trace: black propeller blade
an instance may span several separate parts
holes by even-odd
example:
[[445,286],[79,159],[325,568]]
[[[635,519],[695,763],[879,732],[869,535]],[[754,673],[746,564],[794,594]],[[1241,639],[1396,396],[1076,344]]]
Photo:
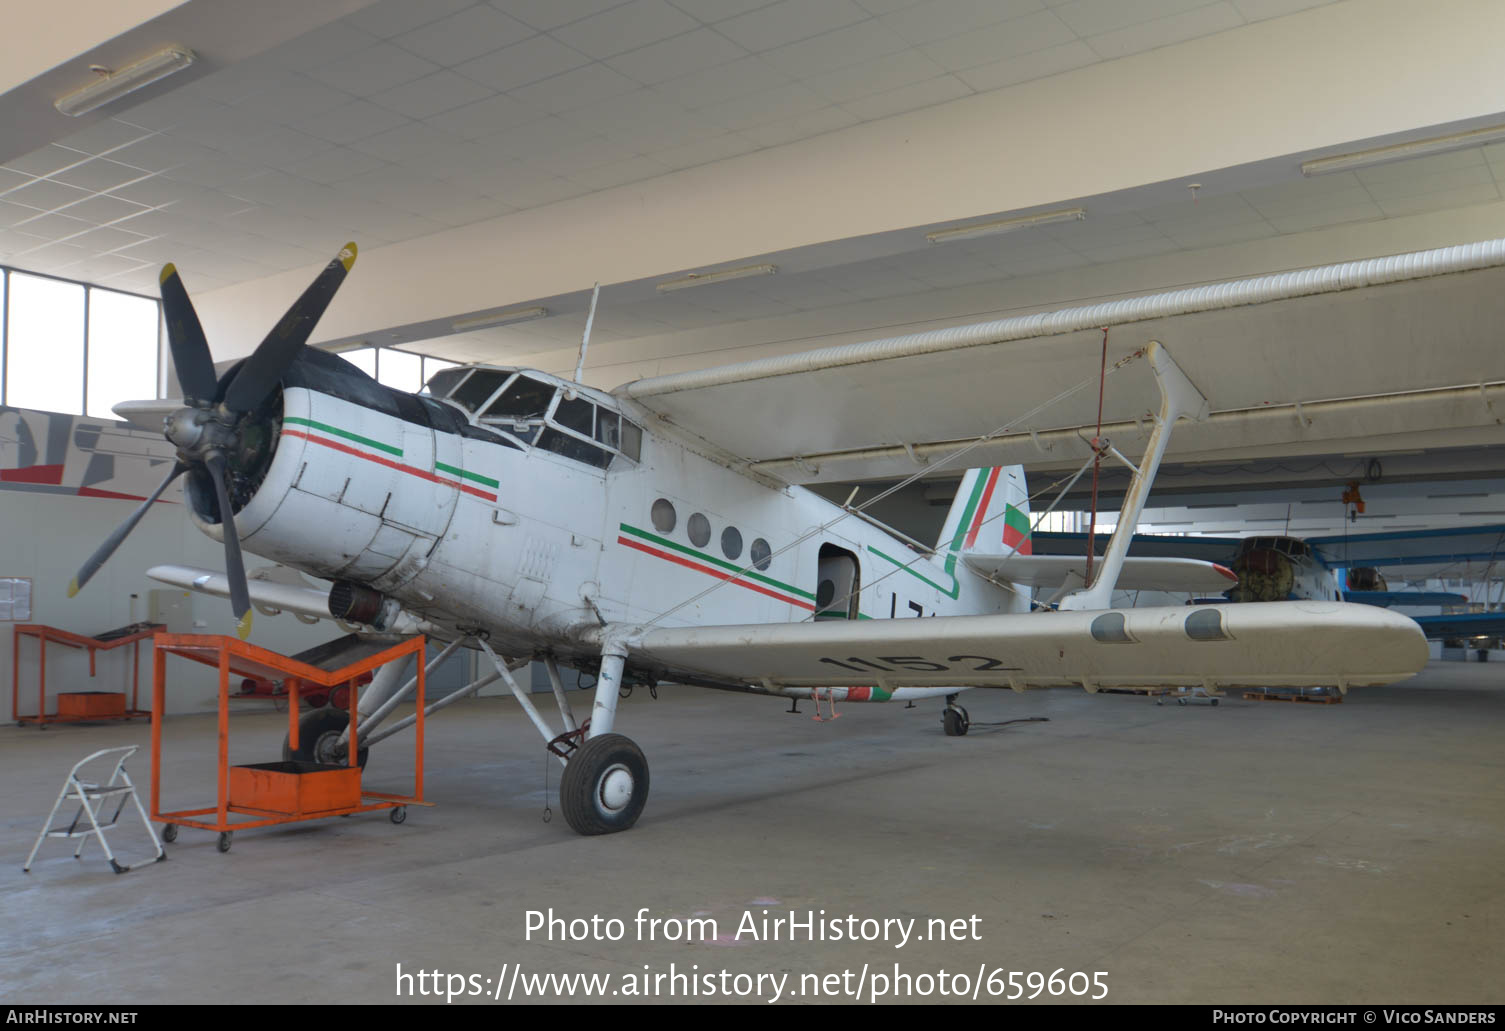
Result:
[[224,540],[227,581],[241,639],[249,634],[252,616],[250,596],[228,487],[229,459],[243,453],[247,428],[257,420],[248,417],[271,395],[300,352],[356,259],[357,245],[349,242],[315,279],[237,372],[220,404],[214,404],[218,381],[201,324],[174,265],[165,265],[159,281],[173,364],[187,404],[165,420],[166,437],[178,448],[178,461],[153,494],[88,558],[68,588],[70,598],[92,578],[174,480],[184,472],[201,467],[213,482]]
[[190,406],[206,406],[213,401],[217,384],[217,378],[209,348],[198,317],[174,265],[169,263],[161,270],[160,285],[164,315],[174,367],[186,401]]
[[156,490],[137,507],[128,519],[115,530],[85,562],[69,585],[68,596],[73,597],[103,565],[172,482],[189,467],[179,460]]
[[355,261],[357,249],[352,241],[330,262],[287,312],[238,371],[224,398],[224,407],[236,413],[254,411],[275,388],[304,345]]
[[204,463],[214,483],[221,520],[227,574],[233,611],[239,621],[240,636],[244,639],[249,631],[252,617],[249,593],[238,536],[225,478],[226,466],[224,455],[213,451],[206,458]]

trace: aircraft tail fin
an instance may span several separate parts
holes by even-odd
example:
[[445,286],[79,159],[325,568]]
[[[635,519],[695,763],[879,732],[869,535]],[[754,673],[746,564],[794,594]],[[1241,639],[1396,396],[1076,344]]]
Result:
[[940,554],[972,552],[1032,554],[1030,535],[1031,527],[1028,496],[1023,466],[1014,466],[971,468],[963,477],[943,528],[937,548]]

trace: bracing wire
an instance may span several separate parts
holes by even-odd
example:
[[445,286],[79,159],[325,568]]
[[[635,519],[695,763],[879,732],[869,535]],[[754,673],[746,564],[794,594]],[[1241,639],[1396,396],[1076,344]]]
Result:
[[[1139,349],[1124,356],[1104,372],[1090,376],[989,432],[956,449],[854,508],[843,508],[840,514],[801,535],[768,556],[765,563],[824,533],[850,516],[864,511],[939,469],[946,468],[966,455],[1091,385],[1120,370],[1144,355],[1145,350]],[[746,565],[726,579],[720,580],[677,604],[661,612],[640,626],[646,630],[684,608],[694,604],[757,568],[753,565]],[[873,584],[927,556],[918,554],[914,559],[879,578]]]

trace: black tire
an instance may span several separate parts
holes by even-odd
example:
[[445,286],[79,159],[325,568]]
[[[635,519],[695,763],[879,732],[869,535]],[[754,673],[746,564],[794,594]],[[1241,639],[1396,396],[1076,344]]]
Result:
[[231,850],[233,832],[226,831],[219,834],[217,844],[217,848],[220,853],[226,853]]
[[168,823],[163,826],[160,837],[164,842],[169,843],[176,842],[178,835],[178,826],[172,823]]
[[560,806],[570,827],[581,835],[598,835],[626,830],[635,824],[645,805],[649,789],[649,768],[643,753],[634,742],[622,735],[606,734],[587,740],[570,758],[562,776],[560,788]]
[[1219,699],[1214,696],[1211,700],[1211,705],[1215,707],[1219,705]]
[[[327,741],[323,744],[321,757],[321,740],[332,737],[336,739],[347,728],[349,720],[348,712],[327,708],[313,709],[299,718],[300,747],[296,750],[290,749],[288,737],[284,735],[282,755],[284,761],[323,762],[333,765],[343,765],[346,760],[342,757],[334,757],[329,750],[334,741]],[[362,770],[366,766],[369,756],[369,748],[363,744],[358,750],[357,763]]]
[[389,811],[389,819],[392,824],[397,825],[404,823],[407,817],[406,808],[402,806],[398,806]]
[[965,736],[971,723],[962,710],[947,707],[943,714],[943,726],[946,736]]

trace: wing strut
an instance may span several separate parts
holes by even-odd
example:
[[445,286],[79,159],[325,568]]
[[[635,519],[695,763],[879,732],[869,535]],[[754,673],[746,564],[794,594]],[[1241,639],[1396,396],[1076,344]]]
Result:
[[1183,416],[1201,422],[1209,413],[1209,402],[1185,375],[1161,343],[1153,340],[1145,350],[1161,393],[1161,404],[1146,451],[1126,492],[1118,523],[1096,575],[1090,586],[1063,599],[1059,607],[1064,610],[1092,610],[1108,608],[1134,532],[1175,423]]

